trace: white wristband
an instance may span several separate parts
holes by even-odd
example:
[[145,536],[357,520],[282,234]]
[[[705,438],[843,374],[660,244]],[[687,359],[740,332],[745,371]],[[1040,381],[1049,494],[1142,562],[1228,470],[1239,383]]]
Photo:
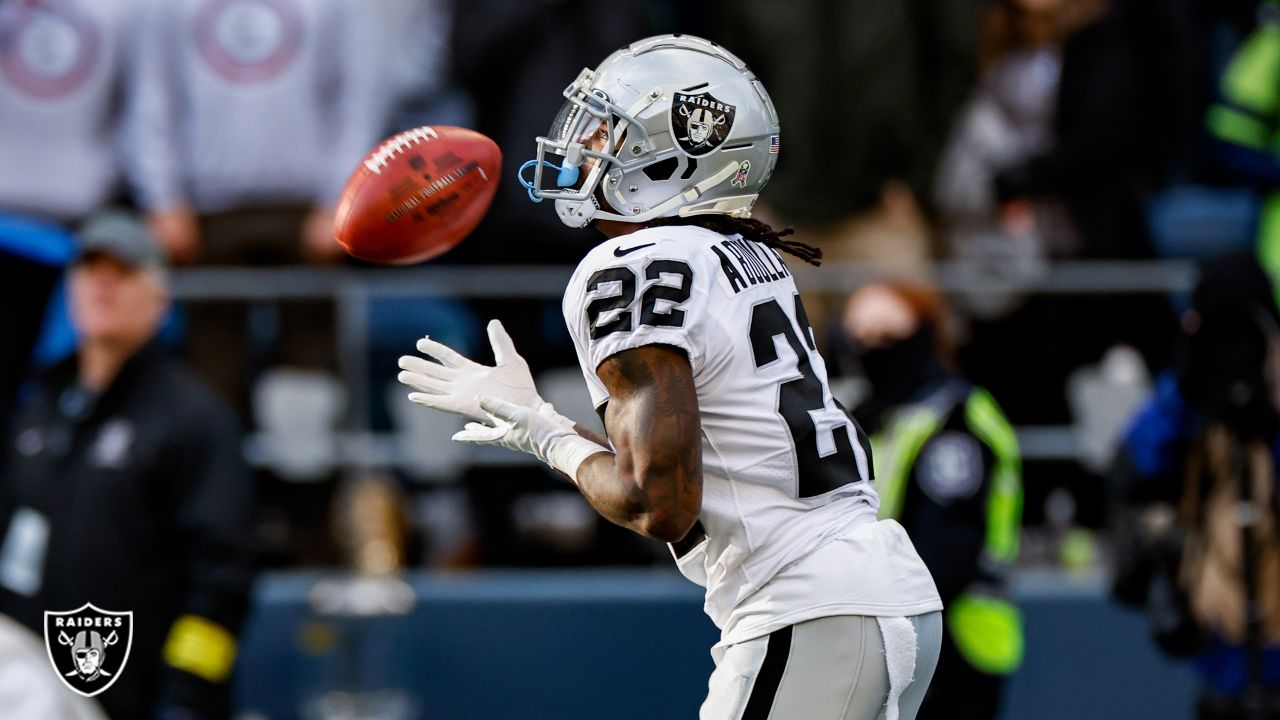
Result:
[[547,461],[550,466],[568,476],[577,485],[576,474],[582,463],[591,456],[597,453],[610,452],[610,450],[593,441],[573,433],[556,438],[548,448]]

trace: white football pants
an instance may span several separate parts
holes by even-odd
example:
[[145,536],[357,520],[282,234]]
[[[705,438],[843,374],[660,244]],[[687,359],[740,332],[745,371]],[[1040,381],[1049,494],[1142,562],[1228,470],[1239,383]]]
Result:
[[798,623],[765,636],[712,651],[717,666],[709,681],[709,694],[701,708],[700,720],[914,720],[938,662],[942,633],[941,612],[933,612],[907,618],[880,618],[850,615],[825,617]]

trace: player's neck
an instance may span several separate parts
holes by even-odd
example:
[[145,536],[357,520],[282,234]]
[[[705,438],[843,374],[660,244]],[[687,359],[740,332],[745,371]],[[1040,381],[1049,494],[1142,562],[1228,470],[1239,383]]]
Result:
[[610,239],[629,234],[644,228],[643,224],[623,222],[610,220],[595,220],[595,228]]

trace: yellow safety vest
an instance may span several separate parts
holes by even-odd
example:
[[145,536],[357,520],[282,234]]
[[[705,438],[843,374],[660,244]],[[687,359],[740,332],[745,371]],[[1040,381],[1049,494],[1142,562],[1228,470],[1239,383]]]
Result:
[[[995,460],[986,501],[986,534],[984,551],[987,563],[1006,568],[1017,559],[1023,499],[1020,455],[1014,430],[990,394],[981,388],[972,388],[963,400],[966,425],[971,433],[992,450]],[[971,588],[950,603],[946,611],[946,625],[958,649],[975,668],[991,674],[1007,675],[1019,667],[1025,650],[1021,614],[1011,602],[992,588]],[[960,397],[948,402],[946,395],[955,395],[955,382],[926,401],[897,411],[884,433],[872,438],[877,488],[881,500],[880,517],[898,519],[902,514],[908,479],[922,447],[940,430],[957,407]]]
[[[1262,23],[1237,49],[1224,72],[1219,88],[1220,100],[1208,109],[1205,121],[1210,134],[1222,141],[1260,152],[1280,154],[1280,5],[1271,7],[1272,17]],[[1260,264],[1274,278],[1280,277],[1280,192],[1270,192],[1263,200],[1259,218],[1257,254]],[[1280,301],[1280,283],[1276,288],[1277,301]]]

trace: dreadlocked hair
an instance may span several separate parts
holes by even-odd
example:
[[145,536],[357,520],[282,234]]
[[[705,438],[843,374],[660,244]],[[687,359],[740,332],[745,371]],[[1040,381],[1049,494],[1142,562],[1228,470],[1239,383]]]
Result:
[[814,266],[820,266],[823,254],[821,249],[795,240],[783,239],[794,233],[793,227],[775,231],[770,225],[752,218],[740,218],[722,214],[705,214],[683,217],[670,217],[658,218],[647,223],[647,227],[674,226],[697,226],[726,235],[739,234],[745,239],[759,242],[767,246],[790,254]]

